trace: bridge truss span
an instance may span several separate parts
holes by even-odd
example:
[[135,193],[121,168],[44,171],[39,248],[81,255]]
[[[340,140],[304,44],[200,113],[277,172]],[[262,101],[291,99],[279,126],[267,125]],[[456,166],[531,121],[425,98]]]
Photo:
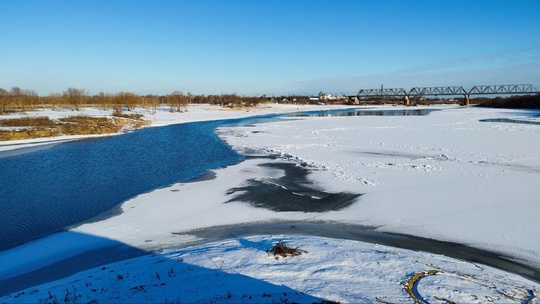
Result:
[[480,85],[474,86],[468,94],[471,95],[496,94],[527,94],[538,93],[537,89],[533,85],[529,84],[515,84],[513,85]]
[[399,96],[404,97],[408,95],[408,94],[404,89],[400,88],[383,88],[381,89],[360,89],[357,95],[358,96],[363,97],[386,96],[390,97]]
[[468,93],[462,88],[464,87],[461,86],[445,86],[441,87],[416,87],[412,88],[408,94],[410,96],[418,96],[427,95],[431,96],[444,95],[463,95]]
[[538,94],[540,93],[532,84],[514,84],[512,85],[474,85],[470,91],[466,91],[462,86],[451,86],[429,87],[414,87],[408,92],[401,88],[383,88],[381,85],[381,89],[360,89],[357,95],[352,98],[372,97],[403,97],[405,101],[405,105],[410,105],[410,97],[427,96],[436,96],[440,95],[453,96],[460,95],[464,96],[464,104],[468,107],[470,100],[470,95],[505,94]]

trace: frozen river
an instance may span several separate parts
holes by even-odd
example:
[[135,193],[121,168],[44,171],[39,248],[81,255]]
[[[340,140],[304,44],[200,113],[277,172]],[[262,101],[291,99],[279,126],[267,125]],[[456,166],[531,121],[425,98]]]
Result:
[[[0,199],[0,250],[4,249],[65,228],[101,215],[109,216],[115,213],[114,207],[137,195],[179,182],[190,180],[203,174],[208,170],[226,166],[240,162],[243,158],[215,134],[215,129],[219,126],[240,124],[241,125],[271,121],[277,115],[267,115],[258,117],[180,124],[144,129],[118,136],[69,142],[35,152],[0,158]],[[288,115],[292,117],[319,116],[362,116],[367,115],[390,116],[426,115],[428,110],[350,110],[306,112]]]

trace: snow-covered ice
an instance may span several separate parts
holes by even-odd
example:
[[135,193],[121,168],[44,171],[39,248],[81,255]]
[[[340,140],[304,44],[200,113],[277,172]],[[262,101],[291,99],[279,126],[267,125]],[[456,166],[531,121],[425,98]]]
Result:
[[512,256],[540,265],[540,242],[536,241],[540,232],[539,210],[540,184],[540,125],[481,122],[481,119],[507,117],[540,121],[539,111],[473,108],[447,108],[425,116],[403,117],[390,116],[328,117],[290,120],[253,126],[222,129],[229,144],[239,150],[264,151],[320,169],[311,175],[312,180],[326,189],[364,193],[356,204],[345,211],[330,212],[320,216],[320,220],[334,220],[380,227],[382,231],[401,233],[467,244]]

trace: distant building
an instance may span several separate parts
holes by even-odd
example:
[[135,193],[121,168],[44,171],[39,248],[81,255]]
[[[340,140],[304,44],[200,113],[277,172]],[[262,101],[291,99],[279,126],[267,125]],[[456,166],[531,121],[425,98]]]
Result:
[[346,100],[349,98],[346,96],[333,95],[329,93],[325,93],[321,92],[319,95],[319,100],[324,101],[333,101]]

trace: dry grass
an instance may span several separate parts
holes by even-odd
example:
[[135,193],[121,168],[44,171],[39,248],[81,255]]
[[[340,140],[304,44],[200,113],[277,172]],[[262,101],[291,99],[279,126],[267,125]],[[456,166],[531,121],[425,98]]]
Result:
[[403,283],[403,286],[405,290],[413,300],[416,303],[420,304],[424,303],[417,295],[417,285],[420,280],[421,279],[425,277],[431,275],[435,275],[443,272],[436,270],[430,270],[428,271],[424,271],[416,273]]
[[106,134],[117,133],[123,128],[124,124],[118,120],[101,117],[97,118],[93,117],[75,116],[59,119],[62,123],[57,126],[59,132],[64,135],[81,135],[102,134]]
[[219,109],[219,110],[224,111],[253,111],[263,109],[263,107],[253,106],[224,106]]
[[280,258],[281,257],[285,258],[286,257],[298,256],[302,254],[303,253],[307,253],[307,251],[305,251],[298,248],[300,247],[293,248],[286,246],[284,242],[281,239],[279,242],[274,245],[274,247],[268,250],[267,251],[268,254],[273,254],[276,260]]
[[118,117],[126,118],[131,119],[141,120],[144,116],[143,114],[133,114],[117,113],[113,113],[113,116]]
[[17,140],[50,137],[65,135],[92,135],[111,134],[119,132],[127,128],[136,129],[148,124],[148,122],[140,119],[143,116],[135,115],[128,115],[128,118],[114,117],[110,118],[104,117],[74,116],[53,120],[47,117],[28,117],[12,119],[4,119],[0,120],[0,126],[5,127],[18,128],[11,130],[0,130],[0,141]]
[[31,127],[29,126],[38,127],[48,127],[53,126],[55,122],[49,118],[44,116],[39,116],[37,117],[25,117],[21,118],[3,119],[0,120],[0,126],[7,127]]

